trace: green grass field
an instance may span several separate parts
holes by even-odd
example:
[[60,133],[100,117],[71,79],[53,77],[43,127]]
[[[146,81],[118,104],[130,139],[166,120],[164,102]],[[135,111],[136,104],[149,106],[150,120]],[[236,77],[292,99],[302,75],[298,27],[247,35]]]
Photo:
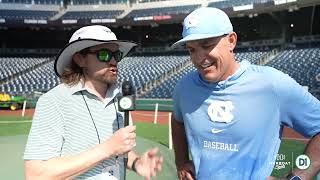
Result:
[[[277,161],[274,169],[272,175],[279,177],[283,177],[287,173],[295,166],[295,159],[298,155],[302,154],[305,144],[301,143],[297,141],[289,140],[283,140],[279,152],[279,157]],[[136,130],[138,136],[143,138],[148,139],[165,146],[168,147],[168,126],[164,125],[149,123],[136,122],[134,123],[137,127],[137,132]],[[25,118],[18,117],[0,116],[0,136],[11,136],[23,134],[28,134],[31,123],[1,123],[1,121],[21,121],[30,120],[30,117],[23,117]]]
[[23,122],[24,123],[2,123],[5,121],[13,122],[14,121],[22,121],[31,120],[31,117],[24,117],[6,116],[0,116],[0,136],[10,136],[22,134],[28,134],[31,124],[31,122],[27,123]]
[[[24,179],[23,159],[22,159],[25,143],[27,139],[27,135],[29,131],[31,124],[30,122],[23,122],[31,119],[30,117],[20,118],[21,117],[0,116],[0,157],[2,164],[2,168],[0,168],[0,179]],[[176,179],[176,175],[173,155],[172,151],[167,148],[168,142],[164,136],[157,136],[149,137],[147,131],[151,126],[144,126],[142,122],[142,124],[137,123],[137,131],[138,135],[137,140],[137,146],[134,150],[138,153],[141,154],[151,147],[159,147],[160,151],[159,153],[164,157],[165,161],[163,164],[162,170],[157,176],[154,180],[172,180]],[[132,180],[141,180],[143,179],[131,171],[127,171],[127,179]],[[161,134],[165,131],[167,132],[168,128],[166,125],[161,128],[157,128],[155,125],[151,130],[157,134]],[[143,134],[148,137],[149,139],[144,138],[139,134]],[[150,138],[154,138],[154,140],[149,140]]]
[[[297,141],[291,140],[283,140],[280,149],[278,153],[279,155],[277,159],[276,165],[272,173],[272,175],[278,177],[282,177],[287,173],[294,167],[296,167],[294,162],[297,156],[303,153],[304,148],[305,144],[302,143]],[[137,127],[137,134],[142,137],[152,140],[168,147],[168,127],[167,125],[163,125],[150,123],[146,123],[136,122],[135,124]],[[293,167],[291,166],[294,165]]]
[[278,177],[282,177],[287,173],[291,171],[292,169],[296,167],[295,162],[296,157],[302,154],[305,147],[305,144],[302,143],[297,141],[291,140],[283,140],[282,142],[279,150],[277,159],[276,164],[273,170],[272,175]]
[[[163,145],[167,147],[169,146],[168,137],[168,125],[155,124],[151,123],[136,122],[133,124],[137,126],[137,130],[136,131],[138,136],[145,137],[143,138],[149,139]],[[151,132],[153,133],[150,133]]]

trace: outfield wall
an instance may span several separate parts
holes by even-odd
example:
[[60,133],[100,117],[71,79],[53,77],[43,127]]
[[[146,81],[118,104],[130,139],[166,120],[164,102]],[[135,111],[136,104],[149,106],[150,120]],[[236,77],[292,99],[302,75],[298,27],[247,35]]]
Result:
[[[168,112],[169,111],[171,112],[173,108],[173,103],[172,99],[137,99],[136,102],[136,110],[150,111],[154,111],[157,103],[158,103],[158,110],[160,111],[164,111]],[[37,100],[34,100],[31,99],[27,100],[27,108],[35,108]]]

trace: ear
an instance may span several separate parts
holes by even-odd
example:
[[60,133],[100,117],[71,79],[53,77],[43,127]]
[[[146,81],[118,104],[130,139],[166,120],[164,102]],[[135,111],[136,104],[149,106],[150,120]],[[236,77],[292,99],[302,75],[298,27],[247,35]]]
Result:
[[86,66],[86,60],[83,56],[83,55],[79,53],[75,53],[72,57],[72,60],[81,68],[87,67]]
[[235,32],[231,32],[228,37],[229,48],[230,52],[232,52],[236,46],[237,40],[237,34]]

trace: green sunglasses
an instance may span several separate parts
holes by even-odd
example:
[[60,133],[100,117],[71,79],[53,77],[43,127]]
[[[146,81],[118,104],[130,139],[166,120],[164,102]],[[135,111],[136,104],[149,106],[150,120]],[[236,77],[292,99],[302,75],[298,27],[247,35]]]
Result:
[[80,53],[85,54],[96,54],[98,60],[102,62],[110,62],[112,58],[113,56],[116,62],[120,62],[122,60],[123,56],[123,52],[122,52],[119,50],[118,50],[114,52],[111,51],[107,49],[100,49],[95,51],[87,50],[86,50]]

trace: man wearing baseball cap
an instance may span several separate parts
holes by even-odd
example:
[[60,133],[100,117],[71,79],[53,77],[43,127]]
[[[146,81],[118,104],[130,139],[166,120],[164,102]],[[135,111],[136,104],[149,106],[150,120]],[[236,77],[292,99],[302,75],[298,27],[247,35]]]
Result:
[[[278,179],[270,176],[272,172],[281,141],[282,127],[287,126],[294,129],[303,135],[311,138],[304,152],[311,160],[311,165],[307,170],[293,169],[285,179],[311,179],[320,170],[320,102],[289,76],[271,67],[252,65],[247,61],[237,62],[234,53],[237,41],[237,34],[233,31],[233,27],[227,15],[222,11],[216,8],[200,8],[195,10],[184,19],[182,39],[173,44],[173,48],[185,46],[190,54],[191,60],[197,70],[188,74],[179,81],[175,89],[173,98],[174,102],[174,108],[172,124],[172,131],[177,171],[180,180],[224,180],[228,179],[239,180],[253,180]],[[189,159],[189,150],[193,159]]]
[[[54,68],[62,83],[39,98],[37,104],[24,154],[26,179],[106,179],[111,180],[124,179],[124,172],[126,167],[147,179],[153,178],[160,169],[163,159],[157,155],[159,148],[154,148],[147,151],[140,157],[132,151],[136,143],[135,126],[131,125],[124,127],[124,116],[117,109],[117,97],[119,90],[116,85],[118,73],[117,65],[122,59],[136,44],[128,41],[118,40],[115,35],[109,28],[98,25],[81,27],[73,34],[68,43],[60,52],[56,58]],[[123,156],[128,153],[128,162],[124,165]]]

